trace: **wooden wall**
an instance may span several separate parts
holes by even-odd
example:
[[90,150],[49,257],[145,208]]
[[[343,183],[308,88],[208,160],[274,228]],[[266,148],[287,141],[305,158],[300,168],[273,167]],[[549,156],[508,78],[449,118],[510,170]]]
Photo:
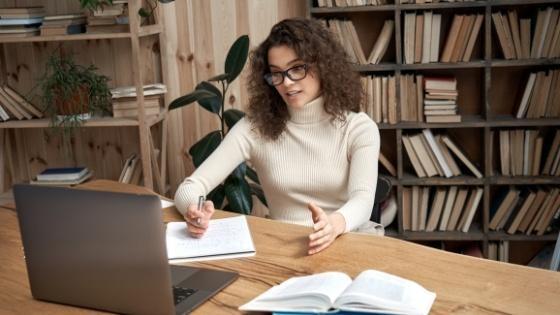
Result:
[[[176,71],[180,92],[176,97],[193,90],[197,83],[218,74],[222,73],[226,55],[231,44],[241,35],[249,34],[252,49],[267,36],[272,25],[286,17],[306,16],[306,1],[300,0],[210,0],[200,0],[186,1],[175,1],[174,8],[170,6],[165,9],[165,20],[169,57],[175,61],[178,66],[170,71]],[[170,113],[168,156],[169,182],[173,191],[182,180],[193,171],[192,162],[187,152],[191,145],[209,132],[220,128],[217,117],[196,105],[191,105],[185,108]],[[227,108],[244,109],[247,101],[245,86],[245,71],[231,86],[227,98]],[[174,14],[174,18],[167,18]]]
[[[166,38],[160,47],[156,37],[142,40],[144,83],[165,81],[168,86],[167,103],[180,96],[192,91],[198,82],[223,72],[223,66],[228,49],[239,35],[248,34],[253,48],[265,38],[272,25],[284,18],[306,15],[306,0],[177,0],[172,4],[159,5]],[[21,129],[4,131],[5,135],[0,142],[0,153],[5,163],[5,180],[0,185],[0,190],[8,189],[11,184],[28,180],[46,167],[85,165],[94,170],[96,178],[118,179],[124,160],[133,152],[139,152],[137,127],[82,128],[73,142],[73,155],[61,151],[60,139],[48,129]],[[129,39],[111,40],[70,41],[62,44],[51,42],[8,44],[3,45],[0,53],[1,83],[6,82],[23,94],[30,95],[35,103],[40,103],[34,88],[37,80],[43,72],[46,58],[59,47],[75,55],[75,59],[84,64],[92,63],[99,68],[99,72],[111,78],[110,86],[133,85]],[[172,196],[178,184],[194,170],[193,165],[187,152],[191,145],[209,132],[220,127],[217,118],[197,105],[171,112],[168,119],[168,144],[167,149],[169,193]],[[41,5],[46,7],[47,14],[59,14],[80,12],[79,2],[75,0],[58,1],[52,0],[0,0],[0,7]],[[244,72],[231,87],[227,96],[229,108],[244,109],[247,100]],[[157,135],[159,130],[152,130]]]

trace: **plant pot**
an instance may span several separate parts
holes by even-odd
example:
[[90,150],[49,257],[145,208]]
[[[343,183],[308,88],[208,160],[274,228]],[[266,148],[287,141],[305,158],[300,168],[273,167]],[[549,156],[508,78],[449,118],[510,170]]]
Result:
[[56,97],[54,99],[54,103],[56,110],[56,114],[61,116],[86,114],[89,113],[89,88],[83,86],[77,89],[76,89],[74,93],[69,96],[65,98],[62,91],[56,93]]

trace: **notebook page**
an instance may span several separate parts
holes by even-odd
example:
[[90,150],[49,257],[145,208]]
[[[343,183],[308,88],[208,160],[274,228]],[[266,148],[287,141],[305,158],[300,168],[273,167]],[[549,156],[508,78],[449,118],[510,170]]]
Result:
[[255,249],[247,222],[245,216],[237,216],[229,218],[211,220],[207,231],[202,238],[193,238],[188,234],[185,222],[171,222],[167,224],[166,239],[167,251],[169,259],[179,259],[192,258],[198,260],[206,260],[221,259],[223,255],[234,255],[237,257],[242,254],[254,255]]

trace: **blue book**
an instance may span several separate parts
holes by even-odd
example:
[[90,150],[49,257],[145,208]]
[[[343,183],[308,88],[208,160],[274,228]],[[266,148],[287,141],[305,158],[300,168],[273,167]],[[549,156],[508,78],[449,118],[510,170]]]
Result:
[[370,269],[362,272],[354,280],[344,273],[340,272],[326,272],[305,276],[291,278],[271,288],[239,308],[240,311],[272,312],[277,315],[320,314],[355,315],[368,313],[375,314],[396,314],[427,315],[432,307],[436,294],[427,290],[417,283],[388,273]]
[[85,167],[71,167],[69,168],[48,168],[44,170],[44,171],[37,175],[37,180],[40,181],[57,181],[55,180],[66,181],[77,180],[84,176],[88,173],[88,169]]

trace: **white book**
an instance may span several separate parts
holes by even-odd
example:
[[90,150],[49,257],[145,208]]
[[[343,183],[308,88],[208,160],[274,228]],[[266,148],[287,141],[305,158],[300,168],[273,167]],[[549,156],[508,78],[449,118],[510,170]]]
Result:
[[517,112],[516,117],[517,119],[523,118],[526,114],[528,108],[529,102],[533,89],[536,78],[536,73],[531,73],[530,75],[523,94],[522,99]]
[[476,167],[465,155],[450,139],[450,138],[446,136],[442,136],[442,140],[448,147],[467,167],[477,178],[483,178],[482,174]]
[[274,286],[238,309],[242,311],[286,312],[311,313],[326,312],[332,309],[350,312],[359,312],[393,314],[402,314],[421,315],[428,314],[436,297],[435,293],[427,290],[417,283],[388,273],[370,269],[362,272],[353,280],[345,273],[332,271],[306,276],[290,278],[279,285]]
[[[171,222],[167,224],[166,237],[166,242],[168,257],[171,263],[179,263],[191,261],[199,261],[254,256],[256,252],[247,221],[245,216],[237,216],[228,218],[211,220],[204,237],[198,238],[191,237],[187,231],[186,222]],[[234,241],[223,241],[225,240],[236,240]]]
[[476,192],[475,190],[470,197],[469,201],[467,204],[467,208],[464,209],[465,220],[461,219],[461,223],[464,223],[459,227],[462,232],[466,233],[469,229],[481,199],[483,194],[483,188],[476,188]]
[[440,150],[439,146],[438,146],[434,137],[430,129],[424,129],[422,132],[427,142],[430,147],[431,150],[434,154],[438,163],[443,171],[444,175],[448,178],[454,176],[442,153]]

